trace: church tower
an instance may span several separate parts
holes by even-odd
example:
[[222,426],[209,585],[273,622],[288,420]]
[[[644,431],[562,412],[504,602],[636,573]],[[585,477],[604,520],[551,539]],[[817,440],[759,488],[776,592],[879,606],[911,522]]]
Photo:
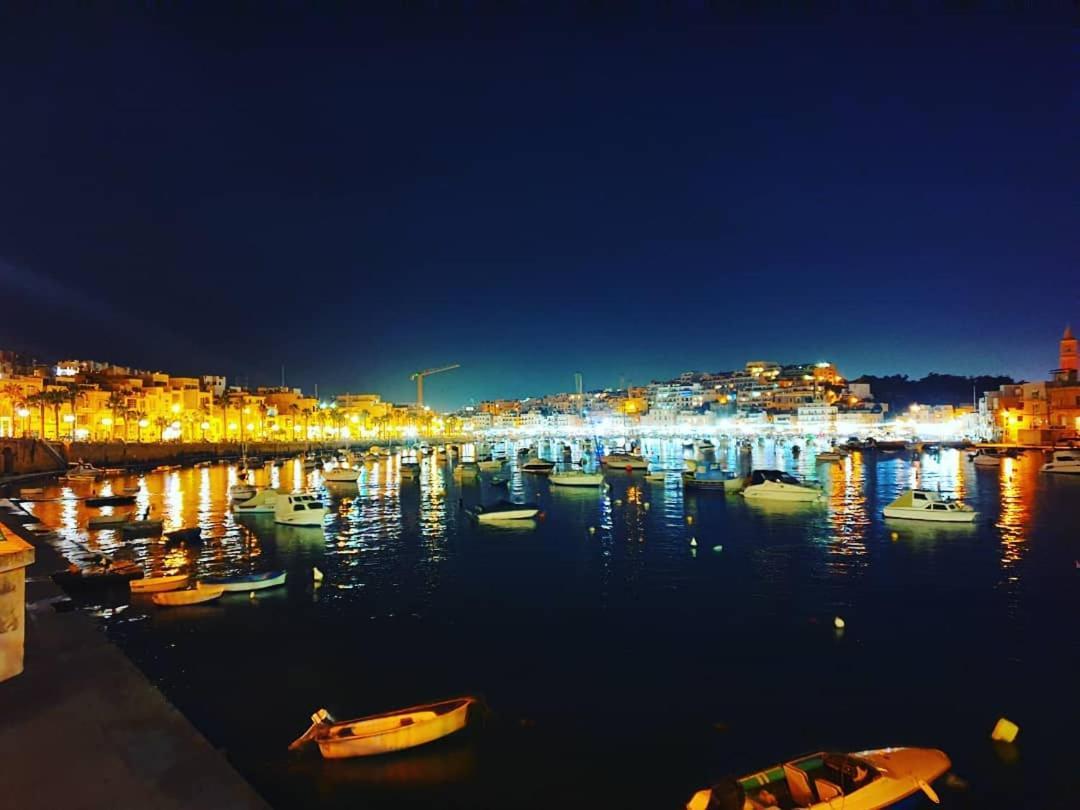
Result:
[[1074,377],[1080,367],[1080,356],[1078,356],[1078,341],[1074,336],[1070,326],[1067,326],[1060,342],[1059,369],[1066,372],[1071,372]]

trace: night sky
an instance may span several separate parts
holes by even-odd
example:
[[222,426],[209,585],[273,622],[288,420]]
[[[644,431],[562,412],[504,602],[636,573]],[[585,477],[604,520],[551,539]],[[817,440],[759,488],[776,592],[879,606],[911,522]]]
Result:
[[1056,341],[1067,321],[1080,327],[1080,98],[1075,6],[1044,4],[1043,16],[994,10],[1021,4],[952,4],[979,10],[838,17],[820,12],[780,13],[617,11],[521,11],[522,4],[418,4],[389,18],[353,17],[331,4],[320,13],[168,10],[118,16],[28,11],[0,22],[0,346],[52,356],[100,359],[180,373],[224,373],[243,384],[277,384],[284,363],[289,384],[413,399],[412,370],[457,362],[463,368],[428,380],[428,402],[446,408],[475,399],[568,390],[578,369],[590,388],[644,382],[688,369],[729,370],[757,357],[784,362],[834,360],[843,373],[1007,373],[1041,380],[1056,363]]

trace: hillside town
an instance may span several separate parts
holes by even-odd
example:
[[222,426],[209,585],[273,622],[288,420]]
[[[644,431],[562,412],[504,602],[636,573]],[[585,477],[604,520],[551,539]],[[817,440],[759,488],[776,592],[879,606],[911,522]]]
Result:
[[1080,433],[1080,393],[1077,340],[1068,327],[1059,342],[1058,363],[1047,380],[1003,385],[992,391],[973,391],[970,402],[911,404],[899,411],[876,399],[870,383],[846,380],[830,362],[787,364],[757,359],[732,372],[686,372],[673,379],[614,389],[587,390],[581,374],[575,374],[571,391],[517,399],[486,400],[445,414],[416,403],[391,403],[375,393],[341,393],[323,400],[290,386],[243,388],[215,375],[192,377],[129,368],[105,362],[75,360],[41,363],[13,352],[0,352],[0,437],[29,437],[60,441],[193,442],[402,440],[424,436],[480,434],[619,433],[769,432],[832,436],[881,434],[930,438],[967,438],[1018,444],[1045,445],[1073,439]]

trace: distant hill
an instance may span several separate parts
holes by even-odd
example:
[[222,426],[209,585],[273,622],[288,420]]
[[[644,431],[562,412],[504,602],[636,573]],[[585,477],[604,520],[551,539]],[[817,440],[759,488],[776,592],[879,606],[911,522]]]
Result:
[[972,403],[973,388],[977,400],[985,391],[996,390],[999,386],[1016,383],[1012,378],[1003,376],[983,376],[971,377],[932,373],[920,379],[914,380],[905,375],[878,376],[864,375],[851,382],[869,384],[875,401],[888,403],[892,411],[907,409],[913,403],[932,405],[968,405]]

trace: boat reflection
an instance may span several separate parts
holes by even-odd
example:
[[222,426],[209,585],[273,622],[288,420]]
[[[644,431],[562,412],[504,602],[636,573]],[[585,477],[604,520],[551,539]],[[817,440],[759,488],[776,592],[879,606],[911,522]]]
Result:
[[289,757],[289,771],[316,779],[321,789],[330,795],[345,786],[358,785],[397,787],[404,786],[434,786],[473,779],[477,769],[477,753],[467,737],[437,742],[406,752],[381,756],[330,761],[315,757]]

